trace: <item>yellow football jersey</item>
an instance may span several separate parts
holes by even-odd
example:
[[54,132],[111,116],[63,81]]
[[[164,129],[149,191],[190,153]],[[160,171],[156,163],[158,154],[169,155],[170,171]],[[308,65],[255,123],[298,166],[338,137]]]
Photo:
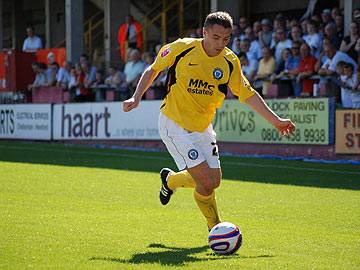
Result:
[[238,58],[230,49],[226,48],[218,55],[210,58],[206,53],[202,45],[202,39],[184,38],[164,46],[160,51],[156,59],[152,65],[152,69],[157,72],[161,71],[168,68],[168,72],[166,82],[167,94],[161,106],[161,111],[180,126],[185,129],[191,132],[197,131],[200,132],[204,131],[213,120],[217,108],[221,107],[229,86],[234,95],[238,96],[240,101],[243,102],[255,93],[247,80],[242,73],[240,63]]

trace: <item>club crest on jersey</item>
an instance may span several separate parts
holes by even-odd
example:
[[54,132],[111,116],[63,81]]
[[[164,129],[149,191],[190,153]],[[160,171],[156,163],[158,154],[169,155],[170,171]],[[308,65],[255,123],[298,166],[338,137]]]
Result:
[[167,48],[161,53],[161,57],[164,57],[170,53],[170,49],[168,48]]
[[220,80],[223,76],[223,71],[219,68],[215,68],[213,72],[213,75],[216,80]]
[[188,157],[192,160],[196,160],[197,159],[199,155],[197,150],[195,149],[190,149],[188,153]]

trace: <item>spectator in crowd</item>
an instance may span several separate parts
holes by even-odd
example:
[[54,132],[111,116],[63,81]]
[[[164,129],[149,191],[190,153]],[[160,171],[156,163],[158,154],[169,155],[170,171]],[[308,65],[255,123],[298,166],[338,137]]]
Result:
[[100,86],[104,84],[104,74],[102,70],[100,69],[99,68],[96,72],[95,79],[90,86],[90,88],[92,88]]
[[312,20],[316,22],[318,27],[322,26],[322,21],[321,17],[317,14],[313,14],[311,17],[311,21]]
[[241,64],[242,71],[243,73],[249,81],[249,82],[253,82],[255,76],[257,71],[257,67],[251,62],[249,60],[246,53],[241,52],[239,55],[239,59]]
[[318,72],[319,75],[326,76],[332,76],[336,74],[336,66],[339,61],[343,61],[346,63],[350,63],[354,65],[357,69],[357,65],[353,59],[348,55],[347,54],[340,51],[337,51],[335,46],[331,43],[324,45],[324,52],[328,57],[329,58],[323,65]]
[[358,56],[358,60],[357,60],[360,66],[360,38],[359,38],[356,43],[355,48],[354,48]]
[[141,50],[143,49],[143,44],[142,27],[140,23],[134,19],[132,15],[129,15],[125,17],[125,23],[122,24],[119,29],[118,34],[118,44],[119,42],[121,60],[125,62],[127,61],[126,56],[126,52],[127,48],[129,48]]
[[357,8],[353,10],[353,14],[352,17],[353,15],[353,20],[359,24],[360,22],[360,8]]
[[258,67],[258,60],[256,56],[256,55],[251,52],[250,51],[250,44],[251,44],[249,39],[246,38],[241,41],[240,42],[240,51],[241,53],[245,53],[250,64],[250,66],[255,68],[256,70]]
[[281,56],[283,50],[286,49],[291,48],[292,44],[292,42],[291,40],[286,38],[285,28],[278,28],[276,32],[276,34],[278,42],[272,47],[271,48],[275,50],[275,52],[274,54],[277,65],[281,62],[282,57]]
[[59,70],[59,64],[57,62],[53,62],[49,64],[48,65],[46,71],[47,81],[47,85],[50,86],[55,86],[56,84],[56,80],[57,74]]
[[93,81],[96,76],[96,72],[97,70],[95,66],[91,64],[90,59],[89,61],[89,56],[86,54],[82,54],[79,61],[80,65],[85,66],[87,70],[89,78],[91,78]]
[[232,48],[231,48],[233,52],[237,55],[239,55],[241,52],[241,41],[239,37],[237,37],[234,39],[233,46]]
[[273,25],[274,32],[275,32],[279,29],[286,29],[286,22],[284,16],[280,13],[276,15],[274,20]]
[[321,25],[325,27],[328,23],[334,23],[334,19],[333,21],[331,14],[331,10],[329,9],[324,9],[321,14]]
[[360,70],[357,74],[357,78],[355,86],[353,87],[352,96],[351,95],[352,101],[352,108],[356,109],[360,109]]
[[256,40],[257,39],[258,41],[259,36],[259,32],[260,32],[262,28],[261,23],[260,21],[255,21],[253,24],[253,32]]
[[344,30],[343,17],[342,15],[338,15],[335,17],[336,33],[337,36],[341,41],[344,37]]
[[337,35],[336,31],[336,27],[334,23],[329,23],[325,26],[324,31],[324,38],[325,38],[329,39],[331,43],[335,46],[336,49],[338,49],[340,48],[341,40]]
[[267,46],[268,48],[271,44],[271,42],[273,34],[271,28],[271,22],[270,20],[265,18],[266,19],[262,19],[261,24],[261,30],[258,34],[258,38],[260,43],[262,47]]
[[317,22],[313,20],[309,20],[307,24],[307,35],[303,37],[305,41],[310,47],[312,50],[312,54],[317,58],[321,57],[320,56],[322,45],[322,39],[319,33],[318,32],[318,26]]
[[348,54],[351,57],[356,61],[358,60],[358,54],[355,48],[357,41],[360,40],[360,34],[359,27],[357,23],[353,21],[350,25],[350,35],[345,37],[342,41],[340,48],[341,51]]
[[35,79],[33,83],[28,86],[28,90],[30,91],[34,91],[35,89],[40,87],[42,86],[46,86],[47,84],[47,79],[45,71],[45,66],[43,63],[35,62],[32,65],[32,69],[35,74]]
[[42,42],[40,38],[41,37],[36,36],[34,31],[34,27],[32,26],[30,26],[26,28],[27,36],[28,36],[24,41],[22,51],[26,52],[30,52],[32,53],[37,51],[37,50],[42,48]]
[[[317,58],[317,63],[315,65],[315,72],[318,73],[318,72],[323,65],[324,64],[328,61],[329,61],[329,57],[325,54],[324,50],[321,50],[321,52],[319,58]],[[329,40],[325,38],[323,41],[323,48],[327,45],[331,43],[330,40]]]
[[299,41],[299,42],[303,42],[302,33],[301,27],[299,25],[295,25],[291,27],[291,32],[290,37],[292,42]]
[[245,30],[248,26],[248,21],[246,17],[240,17],[239,22],[240,23],[236,26],[235,31],[233,28],[232,33],[233,33],[231,43],[228,44],[231,44],[230,49],[234,48],[235,46],[236,39],[239,38],[240,40],[240,41],[246,38],[245,34]]
[[153,62],[154,60],[154,55],[150,52],[144,52],[142,56],[142,60],[145,64],[145,68],[144,69],[148,68]]
[[75,83],[71,82],[71,86],[70,91],[71,91],[72,99],[77,102],[87,102],[92,101],[92,95],[90,89],[87,87],[85,87],[85,79],[86,75],[83,69],[81,68],[84,66],[85,62],[81,63],[76,63],[75,68],[75,73],[76,81]]
[[302,32],[302,34],[303,38],[308,35],[307,29],[307,25],[309,21],[310,20],[305,20],[300,23],[300,24]]
[[108,75],[105,80],[105,84],[111,85],[116,87],[117,88],[121,86],[126,81],[125,74],[118,70],[113,66],[110,66],[108,70]]
[[254,80],[258,82],[256,85],[254,84],[255,89],[261,91],[263,96],[266,96],[268,92],[268,88],[270,84],[270,77],[275,71],[275,60],[273,56],[272,57],[272,52],[270,48],[268,47],[263,47],[262,49],[262,53],[263,57],[260,61],[258,70]]
[[229,48],[231,49],[234,44],[235,40],[236,39],[240,39],[240,30],[238,25],[234,23],[232,31],[231,39],[228,45]]
[[331,11],[331,19],[335,21],[337,16],[340,15],[341,15],[341,13],[339,7],[333,7]]
[[79,65],[77,64],[73,66],[71,66],[70,71],[70,77],[69,82],[67,86],[67,88],[71,91],[75,92],[74,88],[77,86],[77,72],[76,65]]
[[246,17],[242,16],[239,19],[239,25],[238,23],[239,29],[239,35],[238,37],[242,40],[244,38],[245,34],[245,30],[248,26],[248,21]]
[[82,72],[84,75],[83,87],[87,88],[88,89],[96,79],[96,70],[93,74],[93,72],[91,72],[91,68],[89,63],[87,62],[81,62],[80,65]]
[[315,81],[309,78],[315,73],[315,65],[317,61],[315,57],[311,55],[311,50],[308,44],[307,43],[303,43],[300,48],[300,53],[301,57],[300,64],[298,69],[297,78],[296,78],[299,83],[301,83],[302,87],[300,95],[303,96],[312,96],[313,92],[313,86]]
[[56,85],[60,87],[67,88],[70,82],[71,77],[71,73],[72,63],[68,61],[64,61],[63,64],[63,65],[59,70],[56,76]]
[[115,88],[115,90],[119,92],[120,101],[126,100],[129,96],[129,90],[126,83],[126,77],[124,73],[112,66],[113,67],[109,67],[108,72],[108,76],[105,80],[105,84],[109,85]]
[[59,66],[57,62],[55,60],[55,55],[53,52],[49,52],[47,56],[47,70],[46,68],[47,84],[48,86],[52,86],[56,85],[56,77],[59,70]]
[[104,83],[104,74],[103,70],[99,69],[97,69],[95,77],[95,79],[90,86],[90,91],[91,91],[95,101],[105,101],[106,99],[106,91],[108,88]]
[[276,63],[275,73],[271,75],[271,81],[282,78],[287,72],[285,68],[286,64],[287,61],[291,54],[291,53],[290,49],[286,48],[281,52],[281,58],[280,62]]
[[198,27],[196,30],[196,34],[197,38],[202,38],[203,36],[202,29],[203,31],[202,27]]
[[341,103],[344,108],[351,108],[353,107],[352,100],[352,95],[353,89],[356,85],[356,73],[354,73],[354,67],[352,64],[343,62],[342,61],[338,63],[339,66],[342,65],[342,74],[340,74],[341,86]]
[[130,96],[132,95],[134,90],[144,70],[145,66],[144,62],[141,61],[141,55],[139,50],[135,49],[132,49],[130,53],[129,60],[126,64],[124,70],[124,72],[126,76],[126,82],[130,90]]
[[300,96],[301,92],[301,87],[300,83],[296,80],[296,78],[300,64],[300,50],[301,42],[297,41],[294,41],[292,45],[291,50],[291,54],[288,58],[285,64],[285,68],[286,72],[284,75],[285,75],[290,79],[291,79],[292,86],[293,88],[294,96]]
[[339,61],[336,66],[336,74],[339,76],[337,77],[341,79],[341,76],[345,75],[344,69],[346,64],[347,63],[343,61]]
[[250,42],[249,52],[258,62],[262,56],[262,52],[260,43],[259,42],[256,38],[253,31],[252,26],[251,28],[250,26],[245,29],[245,38],[247,38]]

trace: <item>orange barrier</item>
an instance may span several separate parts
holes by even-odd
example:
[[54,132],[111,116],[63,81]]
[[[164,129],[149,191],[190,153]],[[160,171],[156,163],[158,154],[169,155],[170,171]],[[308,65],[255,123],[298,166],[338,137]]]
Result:
[[55,87],[49,87],[43,86],[45,87],[40,87],[36,89],[32,92],[32,103],[65,103],[69,102],[69,92],[64,89],[65,88],[53,86]]
[[36,60],[37,62],[41,62],[46,64],[48,63],[47,58],[47,57],[50,52],[54,53],[55,59],[56,62],[61,66],[63,66],[63,62],[66,61],[66,49],[64,48],[50,48],[48,49],[41,49],[37,50],[36,55]]

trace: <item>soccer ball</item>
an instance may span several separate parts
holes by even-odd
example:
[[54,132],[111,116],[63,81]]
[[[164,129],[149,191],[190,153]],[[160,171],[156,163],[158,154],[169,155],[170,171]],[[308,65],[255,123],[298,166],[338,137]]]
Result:
[[215,253],[223,255],[227,255],[235,253],[240,247],[242,243],[242,235],[240,229],[235,225],[229,222],[222,222],[213,227],[209,233],[208,242],[210,247]]

